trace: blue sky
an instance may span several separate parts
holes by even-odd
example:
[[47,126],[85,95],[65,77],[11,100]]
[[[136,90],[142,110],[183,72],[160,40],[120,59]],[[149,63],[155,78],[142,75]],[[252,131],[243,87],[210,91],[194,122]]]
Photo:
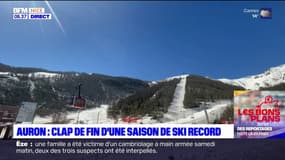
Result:
[[[63,27],[64,33],[54,19],[50,21],[34,21],[12,20],[12,7],[45,7],[47,12],[51,12],[43,2],[0,2],[0,63],[16,66],[37,67],[59,71],[75,71],[93,73],[98,73],[116,76],[125,76],[147,80],[157,80],[172,76],[186,73],[207,76],[214,78],[236,78],[259,73],[271,67],[285,63],[285,2],[189,2],[95,2],[50,2]],[[248,14],[243,13],[244,8],[260,9],[265,7],[273,9],[273,19],[269,20],[254,19]]]

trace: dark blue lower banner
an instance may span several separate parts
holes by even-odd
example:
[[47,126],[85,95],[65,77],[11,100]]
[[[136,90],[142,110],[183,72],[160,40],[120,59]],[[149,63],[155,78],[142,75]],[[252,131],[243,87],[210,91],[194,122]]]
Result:
[[91,160],[95,159],[102,160],[114,160],[118,159],[131,160],[149,160],[147,159],[154,160],[160,159],[167,160],[217,160],[243,160],[248,159],[253,160],[284,159],[285,139],[249,139],[213,140],[186,140],[182,139],[170,140],[161,139],[157,140],[139,140],[135,139],[131,140],[113,140],[115,139],[107,140],[97,140],[93,139],[83,140],[55,140],[51,139],[39,140],[28,140],[23,139],[19,140],[0,140],[0,147],[1,151],[0,160],[15,160],[19,159],[23,160],[40,159],[58,159],[62,160],[69,159],[86,159]]

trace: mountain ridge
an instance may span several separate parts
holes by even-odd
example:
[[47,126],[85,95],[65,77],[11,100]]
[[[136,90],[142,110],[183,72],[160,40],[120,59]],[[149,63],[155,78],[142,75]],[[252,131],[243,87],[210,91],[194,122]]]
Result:
[[245,88],[251,90],[257,90],[263,88],[274,87],[272,86],[278,85],[282,83],[285,83],[285,64],[283,64],[278,66],[272,67],[262,73],[254,75],[244,77],[236,79],[225,79],[227,78],[217,79],[225,83],[233,85],[237,85]]
[[121,98],[126,97],[137,92],[142,89],[146,88],[149,86],[147,82],[141,80],[124,77],[115,77],[104,75],[73,72],[55,72],[42,69],[26,68],[19,68],[1,64],[0,67],[0,104],[13,105],[18,105],[23,101],[31,101],[36,102],[39,104],[44,104],[42,108],[38,111],[44,115],[50,113],[51,110],[56,111],[64,110],[66,98],[77,95],[76,86],[79,84],[83,84],[82,89],[82,95],[87,101],[87,107],[89,108],[99,106],[102,104],[113,104]]

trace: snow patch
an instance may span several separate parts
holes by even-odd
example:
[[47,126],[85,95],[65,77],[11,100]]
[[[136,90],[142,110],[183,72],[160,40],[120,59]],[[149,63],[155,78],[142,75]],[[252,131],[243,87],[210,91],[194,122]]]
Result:
[[30,94],[33,99],[34,97],[34,96],[33,92],[35,88],[35,85],[33,81],[29,80],[28,81],[29,85],[30,83],[30,89],[29,87],[30,91]]
[[0,72],[0,78],[4,78],[11,79],[16,81],[20,81],[19,80],[16,74],[11,72]]
[[285,64],[275,67],[273,67],[261,74],[249,76],[247,77],[236,79],[218,79],[218,80],[228,84],[240,86],[247,89],[252,90],[257,90],[261,88],[262,87],[269,87],[280,84],[281,83],[285,83]]
[[[108,105],[101,105],[100,107],[83,110],[79,110],[76,112],[67,112],[66,115],[66,120],[70,121],[67,123],[69,124],[75,124],[79,123],[88,124],[114,124],[114,120],[107,117]],[[41,117],[37,115],[36,117],[35,115],[34,123],[37,124],[41,124],[52,123],[52,117],[51,115],[43,117]]]
[[55,73],[43,72],[33,72],[35,73],[30,73],[29,72],[28,77],[32,78],[30,77],[37,78],[53,78],[58,77],[62,74]]
[[181,79],[186,78],[190,75],[188,74],[184,74],[186,75],[182,75],[170,77],[165,80],[168,81],[176,79]]

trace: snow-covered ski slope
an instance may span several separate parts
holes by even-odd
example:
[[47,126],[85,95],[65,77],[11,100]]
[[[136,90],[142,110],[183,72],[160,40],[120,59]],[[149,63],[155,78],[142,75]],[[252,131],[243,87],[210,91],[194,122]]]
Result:
[[[100,107],[83,110],[79,110],[76,112],[68,112],[64,115],[66,115],[66,123],[71,124],[75,124],[79,123],[86,124],[112,124],[115,122],[114,119],[111,119],[107,117],[107,115],[108,105],[101,105]],[[48,116],[42,117],[36,115],[33,123],[40,124],[57,123],[52,121],[54,121],[52,115]]]
[[162,120],[164,122],[176,120],[180,118],[185,112],[184,103],[185,90],[186,88],[187,76],[183,76],[185,77],[181,77],[180,81],[177,85],[173,96],[173,99],[168,109],[168,111],[164,116]]
[[[169,107],[167,112],[164,116],[161,121],[163,123],[184,124],[184,123],[189,124],[200,124],[213,123],[215,119],[219,119],[221,115],[227,107],[231,107],[232,103],[231,101],[227,100],[220,100],[213,103],[213,102],[209,103],[208,102],[206,106],[201,106],[198,108],[193,109],[189,108],[184,108],[184,100],[186,89],[187,77],[190,75],[181,75],[183,76],[178,76],[169,78],[166,80],[170,80],[176,78],[180,78],[180,82],[177,85],[174,94],[172,102]],[[207,121],[206,114],[208,115],[208,119]]]
[[[227,107],[232,107],[232,102],[227,100],[223,100],[213,103],[210,104],[206,107],[208,108],[201,108],[200,110],[192,112],[194,111],[188,111],[188,109],[186,109],[185,114],[181,117],[176,120],[170,121],[166,123],[173,124],[206,124],[208,123],[212,124],[215,120],[219,119]],[[206,115],[206,111],[209,119],[209,123],[207,120]]]
[[[66,115],[66,124],[79,124],[77,123],[86,124],[122,124],[126,123],[124,122],[120,119],[117,121],[113,119],[107,117],[107,113],[108,105],[102,105],[101,107],[88,109],[76,112],[67,112]],[[179,112],[179,116],[176,115],[172,120],[168,120],[164,122],[159,121],[155,120],[148,116],[143,117],[137,121],[137,124],[155,124],[159,123],[176,124],[204,124],[208,123],[206,117],[204,109],[195,110],[189,109],[185,109],[184,112]],[[214,103],[207,106],[207,112],[209,119],[209,123],[213,123],[215,119],[220,118],[221,115],[226,108],[231,106],[232,105],[230,101],[219,101]],[[32,123],[37,124],[48,124],[55,123],[57,122],[53,122],[53,120],[52,116],[44,116],[46,117],[35,116],[34,122]]]

